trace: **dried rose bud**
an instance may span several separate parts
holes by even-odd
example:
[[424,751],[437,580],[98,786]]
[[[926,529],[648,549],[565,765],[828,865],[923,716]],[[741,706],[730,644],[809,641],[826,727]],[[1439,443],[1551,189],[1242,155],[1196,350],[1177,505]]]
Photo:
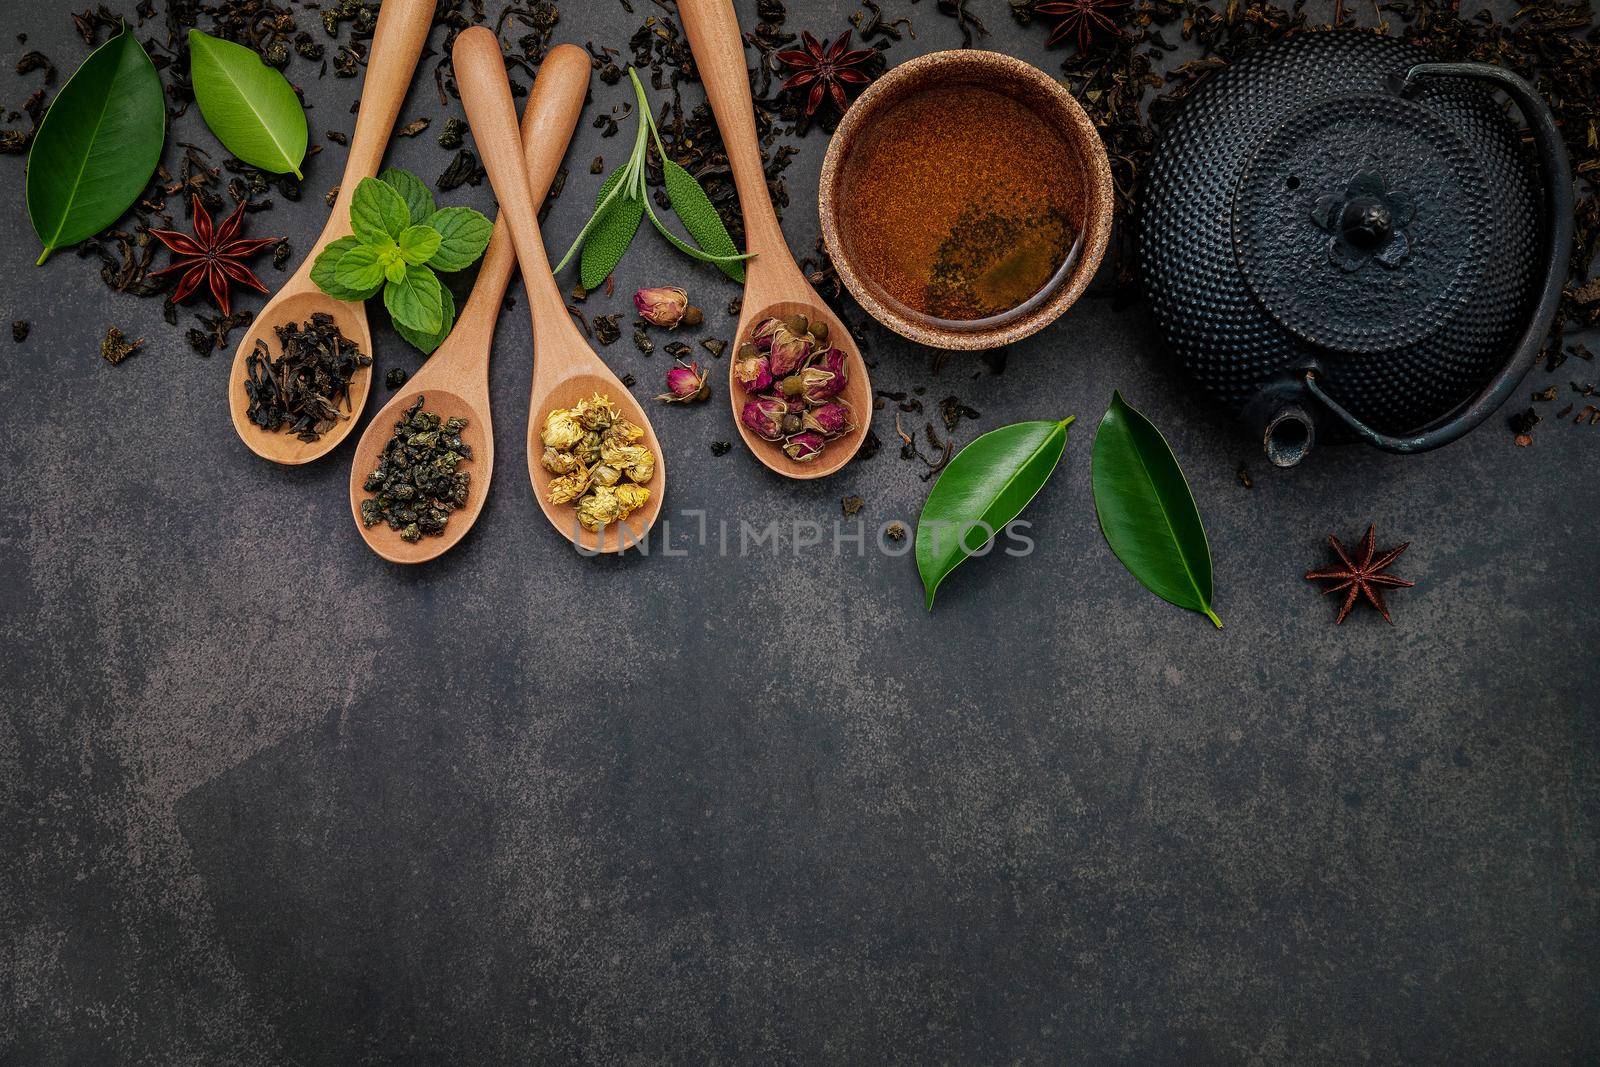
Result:
[[835,438],[855,429],[853,410],[846,402],[836,399],[810,409],[803,418],[803,425],[806,430],[819,432],[827,438]]
[[733,367],[733,375],[749,392],[758,393],[770,388],[773,380],[769,369],[767,357],[757,353],[750,347],[748,356],[743,356],[735,361]]
[[783,446],[784,452],[792,459],[798,462],[809,462],[821,455],[826,443],[822,435],[814,431],[804,431],[787,439]]
[[667,402],[700,402],[710,397],[710,390],[706,380],[707,376],[697,363],[688,364],[678,359],[678,365],[668,370],[666,377],[667,392],[655,398]]
[[781,320],[774,318],[769,318],[759,321],[751,332],[750,341],[760,352],[768,352],[773,335],[782,324]]
[[772,336],[769,354],[769,369],[775,378],[783,378],[793,373],[805,364],[811,355],[812,347],[809,337],[802,334],[798,335],[784,327],[780,327]]
[[838,348],[828,348],[813,361],[813,366],[821,367],[836,372],[847,380],[848,376],[845,371],[846,353]]
[[640,317],[654,325],[671,329],[676,327],[685,317],[689,305],[686,290],[676,287],[639,288],[634,295],[634,303]]
[[748,400],[741,412],[741,421],[745,427],[763,439],[769,441],[779,441],[783,436],[782,424],[789,412],[789,405],[780,397],[762,396]]
[[822,366],[810,366],[801,371],[797,376],[800,380],[800,395],[807,404],[819,404],[839,394],[846,386],[846,378],[842,370],[835,370]]
[[792,333],[796,335],[806,335],[809,331],[809,324],[808,320],[805,316],[796,314],[788,317],[783,320],[785,327]]
[[780,430],[783,436],[787,436],[800,432],[803,428],[803,408],[791,403],[787,412],[780,421]]
[[777,391],[787,397],[799,397],[803,390],[804,384],[801,375],[797,373],[788,376],[779,381]]

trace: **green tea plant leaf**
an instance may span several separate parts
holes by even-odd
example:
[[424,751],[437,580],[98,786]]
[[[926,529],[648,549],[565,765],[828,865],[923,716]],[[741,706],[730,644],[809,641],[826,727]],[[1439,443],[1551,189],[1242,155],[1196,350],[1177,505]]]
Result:
[[421,335],[433,335],[443,327],[443,287],[432,270],[424,266],[405,265],[402,260],[403,272],[396,281],[394,272],[389,272],[389,281],[384,290],[384,302],[394,321]]
[[27,160],[26,195],[29,218],[44,247],[37,263],[43,264],[54,250],[85,240],[114,223],[140,195],[159,162],[164,141],[166,117],[162,87],[156,69],[126,24],[121,32],[94,51],[64,85],[43,120]]
[[426,223],[440,234],[442,241],[427,263],[435,269],[450,272],[466,269],[482,255],[492,235],[494,225],[481,213],[468,207],[447,207],[435,212]]
[[442,236],[438,231],[427,225],[412,225],[402,232],[397,243],[400,254],[407,264],[419,265],[428,263],[441,246]]
[[322,291],[337,300],[352,302],[365,300],[374,293],[360,292],[340,283],[337,274],[338,265],[343,256],[354,249],[364,247],[357,237],[347,236],[330,243],[317,257],[313,264],[311,279]]
[[365,178],[359,184],[351,200],[350,219],[355,235],[365,244],[382,244],[385,238],[396,240],[410,224],[410,211],[401,194],[388,184],[377,179]]
[[1144,587],[1170,603],[1204,614],[1220,629],[1223,624],[1212,608],[1213,574],[1209,544],[1188,483],[1168,443],[1153,424],[1115,392],[1099,427],[1092,450],[1093,493],[1102,533],[1120,561]]
[[659,153],[662,161],[665,186],[674,212],[702,250],[718,258],[711,260],[730,278],[742,284],[745,280],[744,266],[740,259],[741,255],[705,191],[686,169],[666,157],[664,153]]
[[430,189],[422,179],[413,173],[399,168],[386,168],[380,175],[378,179],[398,191],[406,203],[409,210],[411,224],[416,225],[427,223],[435,208],[435,202]]
[[452,330],[455,323],[456,309],[453,295],[447,287],[441,287],[443,302],[443,317],[440,329],[432,333],[424,334],[413,330],[397,320],[393,320],[396,331],[411,345],[427,355],[431,355],[443,342]]
[[388,262],[376,247],[357,243],[354,247],[344,253],[333,268],[333,280],[345,290],[358,295],[354,298],[363,300],[372,297],[384,283],[386,266]]
[[623,167],[614,172],[603,184],[597,196],[598,207],[583,242],[580,264],[580,282],[587,289],[595,289],[601,286],[621,260],[636,235],[644,215],[643,197],[631,198],[624,192],[608,199],[612,190],[623,178],[628,168]]
[[254,50],[192,29],[189,34],[190,68],[195,98],[206,124],[229,151],[248,164],[273,173],[293,173],[297,179],[307,150],[308,132],[304,109],[292,86],[279,71],[265,65]]
[[980,436],[955,456],[940,474],[919,518],[914,552],[925,591],[925,607],[931,611],[937,589],[946,576],[969,557],[983,550],[1000,530],[1016,518],[1047,481],[1062,457],[1073,416],[1060,421],[1031,421],[1005,426]]

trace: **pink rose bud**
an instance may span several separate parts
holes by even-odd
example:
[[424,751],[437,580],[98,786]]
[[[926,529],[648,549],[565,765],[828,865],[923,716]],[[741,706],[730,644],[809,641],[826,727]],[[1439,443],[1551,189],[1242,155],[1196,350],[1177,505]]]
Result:
[[838,348],[829,348],[818,358],[814,361],[813,365],[830,370],[840,375],[842,380],[848,380],[848,376],[845,370],[846,353]]
[[852,408],[843,400],[833,400],[813,408],[804,415],[803,424],[805,429],[818,432],[830,439],[846,434],[855,428]]
[[750,336],[750,340],[758,350],[764,353],[769,351],[773,334],[782,324],[781,320],[774,318],[768,318],[759,322],[753,329]]
[[670,286],[638,289],[634,295],[634,303],[640,317],[654,325],[670,329],[675,327],[683,320],[688,309],[688,297],[685,289]]
[[822,435],[814,431],[804,431],[791,437],[784,443],[783,450],[792,459],[798,462],[809,462],[821,455],[826,443]]
[[775,442],[783,437],[783,421],[789,413],[788,403],[780,397],[762,396],[747,401],[741,413],[741,421],[743,425],[762,439]]
[[666,377],[667,392],[655,398],[667,402],[700,402],[710,397],[710,390],[706,380],[707,376],[697,363],[687,364],[679,360],[678,365],[668,370]]
[[846,380],[842,370],[833,370],[823,366],[810,366],[800,372],[800,395],[807,404],[819,404],[838,395],[845,388]]
[[773,380],[768,364],[768,357],[757,354],[752,354],[735,360],[733,367],[734,376],[749,392],[758,393],[770,388]]
[[809,335],[796,335],[781,325],[772,335],[769,356],[769,368],[775,379],[789,376],[805,364],[810,357],[812,349]]

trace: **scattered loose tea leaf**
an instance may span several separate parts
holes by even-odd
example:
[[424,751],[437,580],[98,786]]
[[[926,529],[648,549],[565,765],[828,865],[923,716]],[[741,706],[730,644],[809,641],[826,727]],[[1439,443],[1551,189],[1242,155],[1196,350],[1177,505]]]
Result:
[[399,136],[410,138],[418,135],[426,130],[432,121],[428,118],[424,117],[415,120],[399,128],[397,132]]
[[712,455],[718,457],[726,455],[731,449],[731,442],[724,440],[720,440],[711,442],[710,448]]
[[30,323],[24,320],[15,320],[12,324],[12,331],[14,342],[19,344],[24,342],[27,338],[31,329]]
[[119,327],[109,327],[100,347],[100,353],[111,365],[117,365],[144,345],[143,339],[129,342]]
[[860,512],[864,506],[864,499],[858,496],[847,496],[842,498],[841,505],[843,516],[847,518],[852,517]]

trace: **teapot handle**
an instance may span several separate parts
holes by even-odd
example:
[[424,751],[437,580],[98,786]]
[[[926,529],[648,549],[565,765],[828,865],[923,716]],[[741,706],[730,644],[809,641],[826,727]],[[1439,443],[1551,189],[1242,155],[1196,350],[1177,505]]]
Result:
[[1550,217],[1543,286],[1534,312],[1510,359],[1478,396],[1458,409],[1448,420],[1419,434],[1397,437],[1378,432],[1361,421],[1323,391],[1317,381],[1315,368],[1305,371],[1305,388],[1369,444],[1390,452],[1405,454],[1427,451],[1452,442],[1481,423],[1510,397],[1538,356],[1565,284],[1574,229],[1575,202],[1569,158],[1552,113],[1525,79],[1496,65],[1468,62],[1430,62],[1411,66],[1399,88],[1403,95],[1415,90],[1420,78],[1431,76],[1477,79],[1505,92],[1517,105],[1531,129],[1544,181],[1545,198]]

